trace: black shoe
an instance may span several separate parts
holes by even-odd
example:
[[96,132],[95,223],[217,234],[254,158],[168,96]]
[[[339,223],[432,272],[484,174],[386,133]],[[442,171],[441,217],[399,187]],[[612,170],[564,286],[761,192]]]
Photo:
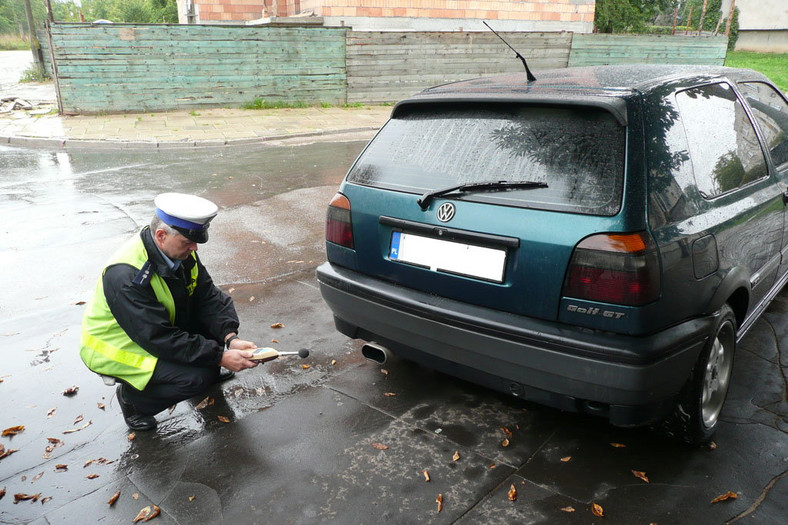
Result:
[[155,429],[157,425],[155,417],[142,415],[138,413],[133,405],[125,401],[122,394],[124,384],[118,384],[116,391],[116,395],[123,414],[124,419],[129,429],[137,431],[145,431]]
[[235,372],[222,368],[220,371],[217,382],[223,382],[233,378],[235,376]]

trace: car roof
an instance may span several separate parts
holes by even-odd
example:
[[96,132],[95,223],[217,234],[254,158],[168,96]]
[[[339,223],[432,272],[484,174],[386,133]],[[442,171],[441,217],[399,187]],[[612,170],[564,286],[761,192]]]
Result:
[[429,88],[397,104],[392,113],[393,119],[400,115],[408,108],[425,103],[448,102],[520,102],[600,107],[608,111],[616,117],[621,125],[627,125],[626,99],[632,96],[666,84],[694,82],[699,83],[725,78],[735,81],[742,80],[769,80],[765,76],[752,70],[731,68],[720,66],[645,64],[570,67],[533,72],[537,80],[528,83],[525,72],[521,73],[477,78],[449,83]]

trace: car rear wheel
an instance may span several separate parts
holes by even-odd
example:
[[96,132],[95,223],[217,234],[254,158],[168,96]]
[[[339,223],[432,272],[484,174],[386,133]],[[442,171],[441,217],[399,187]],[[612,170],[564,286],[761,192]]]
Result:
[[679,395],[674,412],[668,423],[669,432],[688,444],[700,444],[710,441],[719,424],[719,419],[728,391],[732,373],[736,339],[736,323],[734,313],[726,303],[719,311],[712,336],[700,356],[687,382]]

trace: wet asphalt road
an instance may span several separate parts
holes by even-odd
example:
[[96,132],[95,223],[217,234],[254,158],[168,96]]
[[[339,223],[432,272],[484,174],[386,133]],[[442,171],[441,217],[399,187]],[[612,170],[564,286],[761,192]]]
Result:
[[[21,434],[0,438],[4,450],[18,450],[0,460],[0,523],[128,523],[148,504],[162,508],[154,523],[376,524],[381,523],[577,523],[658,524],[783,523],[788,512],[788,389],[788,291],[783,292],[739,347],[731,390],[714,448],[693,449],[667,442],[647,430],[616,429],[597,419],[562,413],[507,397],[399,360],[380,367],[362,360],[356,343],[334,332],[331,316],[317,290],[313,269],[322,261],[324,208],[363,142],[274,147],[234,147],[181,151],[52,151],[0,148],[0,201],[3,223],[0,232],[0,339],[4,359],[0,372],[0,428],[25,425]],[[159,430],[130,437],[113,394],[77,358],[81,314],[104,261],[118,244],[151,218],[153,197],[164,190],[197,193],[217,202],[221,210],[200,253],[215,281],[235,298],[244,337],[281,350],[312,349],[310,358],[269,363],[244,373],[207,393],[210,405],[201,409],[198,398],[159,415]],[[712,504],[711,500],[730,491],[738,498]],[[39,495],[36,500],[15,501],[15,494]],[[594,502],[604,509],[603,519],[591,514]],[[71,386],[80,387],[75,396],[61,394]],[[111,508],[107,502],[117,490],[121,495]],[[634,476],[632,470],[645,472],[648,483]],[[506,496],[514,486],[516,502]]]

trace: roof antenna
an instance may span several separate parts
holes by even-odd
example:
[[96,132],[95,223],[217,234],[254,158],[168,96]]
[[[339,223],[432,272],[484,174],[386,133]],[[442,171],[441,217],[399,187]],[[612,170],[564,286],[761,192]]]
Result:
[[515,49],[497,32],[485,21],[482,21],[485,26],[486,26],[508,46],[511,50],[515,52],[517,58],[519,58],[522,62],[526,72],[528,82],[532,82],[536,80],[536,79],[529,69],[525,58]]

